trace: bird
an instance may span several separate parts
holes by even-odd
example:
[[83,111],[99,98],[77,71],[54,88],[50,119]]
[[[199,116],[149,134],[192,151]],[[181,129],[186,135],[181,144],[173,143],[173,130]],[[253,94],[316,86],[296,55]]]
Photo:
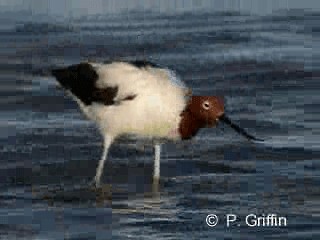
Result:
[[254,141],[263,141],[248,133],[230,120],[225,113],[224,104],[224,98],[220,96],[211,96],[193,95],[191,90],[187,87],[175,71],[146,60],[93,62],[83,62],[65,67],[53,68],[51,72],[61,86],[78,104],[80,108],[87,118],[95,122],[103,138],[103,151],[97,167],[95,176],[92,182],[96,187],[100,186],[105,162],[111,145],[120,136],[133,135],[139,138],[154,140],[154,151],[153,180],[158,181],[160,177],[160,157],[162,140],[180,141],[193,138],[202,128],[211,128],[216,126],[219,121],[223,122],[248,139]]

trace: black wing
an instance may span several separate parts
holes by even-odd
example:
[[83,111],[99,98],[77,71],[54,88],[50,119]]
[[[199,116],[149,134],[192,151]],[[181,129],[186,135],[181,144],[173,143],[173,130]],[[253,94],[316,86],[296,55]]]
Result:
[[114,100],[117,95],[118,91],[118,87],[108,87],[101,89],[96,87],[96,83],[99,77],[96,71],[93,66],[88,63],[82,63],[70,66],[65,68],[61,68],[52,70],[52,74],[57,80],[61,86],[68,90],[86,105],[90,105],[94,102],[100,103],[106,105],[111,105],[116,104]]

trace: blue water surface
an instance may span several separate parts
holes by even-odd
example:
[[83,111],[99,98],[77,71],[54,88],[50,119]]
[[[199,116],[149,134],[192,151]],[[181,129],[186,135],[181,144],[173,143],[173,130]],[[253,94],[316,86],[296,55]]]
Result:
[[[0,23],[0,195],[0,239],[232,239],[320,239],[320,90],[320,16],[319,12],[282,11],[269,16],[258,16],[235,13],[189,13],[181,14],[131,13],[119,16],[94,16],[64,21],[52,20],[45,22],[8,19]],[[104,186],[97,192],[88,186],[94,174],[102,149],[101,137],[93,124],[85,119],[74,102],[59,88],[49,73],[50,68],[89,60],[94,61],[146,59],[175,70],[196,95],[221,95],[225,97],[227,115],[249,132],[264,139],[264,143],[251,143],[221,123],[217,128],[202,130],[193,141],[164,144],[162,151],[160,188],[154,191],[152,184],[153,145],[131,140],[120,141],[112,146],[103,177]],[[276,214],[287,218],[287,226],[247,227],[244,220],[248,214]],[[207,214],[216,214],[220,219],[216,227],[209,227],[205,222]],[[239,222],[227,227],[226,214],[237,214]]]

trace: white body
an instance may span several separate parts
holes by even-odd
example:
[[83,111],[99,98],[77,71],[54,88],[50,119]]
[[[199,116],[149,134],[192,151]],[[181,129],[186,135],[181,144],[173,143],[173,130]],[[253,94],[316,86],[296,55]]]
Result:
[[[81,80],[76,84],[81,84],[81,81],[94,81],[95,86],[86,85],[90,89],[84,89],[84,91],[91,89],[93,96],[97,92],[106,94],[101,96],[108,102],[110,97],[110,104],[106,104],[102,101],[91,101],[87,96],[86,101],[91,104],[86,105],[81,100],[71,93],[72,90],[68,90],[79,105],[81,109],[88,118],[96,122],[104,138],[104,148],[103,153],[98,165],[94,182],[98,187],[103,172],[104,164],[107,158],[109,148],[113,142],[115,138],[121,135],[132,134],[143,138],[158,139],[156,138],[175,140],[180,139],[180,135],[178,130],[181,119],[181,114],[185,108],[187,103],[187,96],[190,92],[174,73],[167,69],[149,66],[153,64],[139,64],[120,62],[112,62],[114,63],[103,64],[89,63],[94,69],[95,74],[88,72],[88,79],[86,79],[86,71],[89,69],[85,65],[68,68],[56,71],[61,71],[61,76],[57,73],[58,81],[65,81],[67,86],[69,81],[78,80],[78,75]],[[154,179],[158,180],[160,176],[160,142],[155,143]],[[95,78],[97,73],[98,79]]]
[[186,105],[186,94],[187,90],[182,84],[178,84],[178,80],[175,75],[168,70],[148,66],[141,69],[124,62],[115,62],[110,64],[92,64],[99,76],[95,86],[99,88],[114,87],[118,86],[118,92],[115,100],[119,100],[124,98],[129,95],[136,96],[131,100],[127,100],[115,105],[105,105],[98,103],[93,103],[92,105],[86,106],[76,99],[86,116],[97,123],[103,135],[113,136],[113,138],[123,134],[134,134],[143,137],[179,139],[178,130],[180,119],[180,115]]

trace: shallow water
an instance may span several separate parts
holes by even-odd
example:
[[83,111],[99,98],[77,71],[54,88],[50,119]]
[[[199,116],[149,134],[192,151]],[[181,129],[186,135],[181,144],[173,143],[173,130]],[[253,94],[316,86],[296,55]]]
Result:
[[[132,14],[121,17],[80,18],[67,22],[43,24],[15,22],[12,18],[0,24],[0,108],[1,112],[0,123],[0,235],[2,239],[200,239],[318,239],[320,235],[320,163],[319,126],[320,114],[319,79],[320,73],[319,12],[306,12],[297,16],[292,11],[264,17],[233,14],[182,14],[178,15]],[[48,73],[50,68],[70,64],[89,59],[100,61],[116,59],[132,60],[136,58],[149,60],[176,70],[186,84],[197,94],[225,95],[227,114],[249,132],[264,139],[265,143],[250,143],[225,126],[203,131],[192,141],[165,144],[162,151],[160,188],[156,192],[152,185],[153,150],[151,145],[131,140],[120,141],[112,146],[103,177],[104,187],[97,192],[88,185],[94,174],[101,152],[101,139],[94,125],[83,117],[76,104],[59,89],[55,81]],[[273,214],[287,217],[288,227],[247,227],[242,220],[249,214]],[[215,214],[221,219],[216,227],[208,227],[205,221],[207,214]],[[227,228],[226,214],[236,214],[242,221]]]

